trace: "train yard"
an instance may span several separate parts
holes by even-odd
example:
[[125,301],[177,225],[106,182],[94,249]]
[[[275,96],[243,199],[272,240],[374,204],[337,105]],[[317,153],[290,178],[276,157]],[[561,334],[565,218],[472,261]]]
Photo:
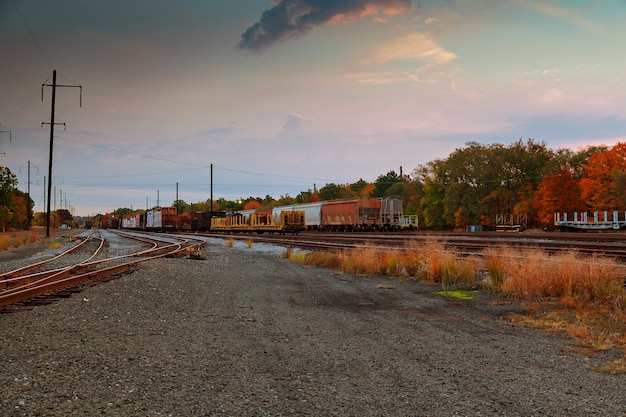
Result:
[[[82,285],[79,292],[58,301],[17,307],[0,314],[0,334],[4,342],[0,354],[0,415],[395,415],[582,415],[623,415],[626,408],[624,377],[593,370],[618,357],[617,348],[599,353],[575,353],[571,340],[560,334],[536,330],[510,322],[504,316],[522,312],[519,304],[489,292],[476,292],[471,302],[438,295],[441,286],[409,280],[390,282],[389,277],[334,273],[289,262],[275,255],[283,248],[261,244],[263,238],[283,239],[286,247],[308,240],[335,245],[378,244],[433,238],[455,241],[455,236],[377,233],[301,233],[297,236],[246,234],[215,235],[137,234],[157,241],[145,242],[123,237],[118,231],[105,230],[75,251],[47,264],[46,270],[129,254],[152,259],[138,263],[133,272],[97,285]],[[154,247],[186,243],[196,244],[206,240],[202,262],[180,255],[153,257],[140,253]],[[48,249],[21,259],[4,255],[1,274],[52,257]],[[495,234],[489,238],[510,241],[553,237],[567,241],[565,234]],[[57,254],[79,243],[66,241],[52,252]],[[487,238],[487,233],[456,237],[460,240]],[[603,243],[617,245],[617,233]],[[98,254],[89,260],[101,243],[101,236],[106,241]],[[244,239],[256,239],[249,249]],[[227,245],[229,239],[243,239]]]
[[[223,239],[245,241],[249,245],[260,243],[288,248],[322,251],[340,251],[358,248],[384,248],[396,250],[414,250],[427,241],[441,241],[449,251],[461,255],[479,255],[488,247],[504,247],[540,249],[548,253],[571,251],[583,256],[590,256],[596,254],[615,258],[621,262],[626,262],[626,234],[617,232],[611,233],[465,233],[405,232],[370,233],[364,232],[302,232],[297,235],[246,233],[172,233],[159,233],[118,230],[114,231],[91,230],[75,237],[75,244],[58,255],[7,271],[0,271],[0,309],[25,302],[36,303],[60,297],[86,284],[101,281],[132,271],[138,263],[159,257],[196,256],[207,241]],[[106,236],[115,236],[125,242],[114,249],[108,244]]]

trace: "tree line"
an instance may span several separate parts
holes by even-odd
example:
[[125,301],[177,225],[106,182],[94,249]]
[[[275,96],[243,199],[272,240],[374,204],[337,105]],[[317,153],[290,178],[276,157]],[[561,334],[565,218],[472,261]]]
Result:
[[[526,215],[529,227],[552,228],[554,212],[569,212],[626,210],[626,143],[618,143],[613,146],[589,146],[578,150],[564,149],[552,150],[544,143],[529,139],[525,141],[521,139],[508,145],[468,142],[444,159],[436,159],[416,167],[410,175],[399,175],[394,170],[380,176],[372,183],[360,179],[352,184],[327,183],[319,189],[315,186],[293,197],[286,195],[276,199],[269,195],[238,200],[216,199],[211,207],[210,200],[190,204],[180,199],[172,204],[179,212],[200,211],[226,211],[359,197],[393,197],[403,200],[405,214],[418,215],[421,227],[431,229],[463,229],[471,225],[480,225],[487,229],[494,228],[496,215]],[[3,228],[25,228],[29,223],[28,206],[32,214],[33,201],[27,202],[25,194],[17,190],[17,178],[6,168],[2,168],[0,180],[0,219]],[[126,208],[119,208],[110,213],[98,216],[122,218],[140,212]]]

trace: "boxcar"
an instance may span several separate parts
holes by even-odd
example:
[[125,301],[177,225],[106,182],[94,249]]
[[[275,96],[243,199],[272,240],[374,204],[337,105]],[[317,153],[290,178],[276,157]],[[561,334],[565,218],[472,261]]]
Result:
[[326,230],[349,231],[354,231],[375,230],[381,228],[381,200],[374,198],[363,197],[355,199],[327,201],[322,204],[321,215],[321,229]]

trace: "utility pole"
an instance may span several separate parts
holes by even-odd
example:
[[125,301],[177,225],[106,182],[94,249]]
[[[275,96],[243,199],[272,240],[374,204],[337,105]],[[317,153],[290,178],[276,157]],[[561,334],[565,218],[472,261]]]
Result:
[[176,214],[175,227],[178,229],[179,208],[179,184],[180,183],[176,182]]
[[[28,177],[27,184],[27,223],[30,230],[32,212],[30,202],[30,191],[31,179],[30,175],[31,167],[31,162],[29,159],[27,167],[28,173],[27,179]],[[39,173],[39,167],[34,167],[36,168],[38,173]],[[20,171],[21,169],[23,167],[20,167]]]
[[52,88],[51,110],[50,129],[49,161],[48,174],[48,192],[46,216],[46,237],[50,238],[50,219],[51,197],[52,172],[53,152],[54,129],[55,121],[55,111],[56,89],[58,87],[67,87],[80,88],[80,107],[82,107],[82,86],[78,85],[57,85],[56,80],[56,70],[53,70],[53,79],[52,84],[42,84],[42,102],[43,100],[43,86],[51,86]]
[[208,224],[209,232],[211,229],[211,225],[213,214],[213,165],[211,162],[210,167],[210,200],[209,221],[209,226]]

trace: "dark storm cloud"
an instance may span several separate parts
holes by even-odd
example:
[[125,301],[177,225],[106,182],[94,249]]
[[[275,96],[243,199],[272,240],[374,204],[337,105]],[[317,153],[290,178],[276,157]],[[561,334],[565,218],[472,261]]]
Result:
[[397,14],[412,7],[412,0],[280,0],[275,6],[264,11],[260,20],[244,32],[238,45],[241,49],[256,50],[261,50],[280,40],[296,35],[305,33],[314,27],[328,22],[334,19],[357,17],[375,13],[379,11],[388,14]]

